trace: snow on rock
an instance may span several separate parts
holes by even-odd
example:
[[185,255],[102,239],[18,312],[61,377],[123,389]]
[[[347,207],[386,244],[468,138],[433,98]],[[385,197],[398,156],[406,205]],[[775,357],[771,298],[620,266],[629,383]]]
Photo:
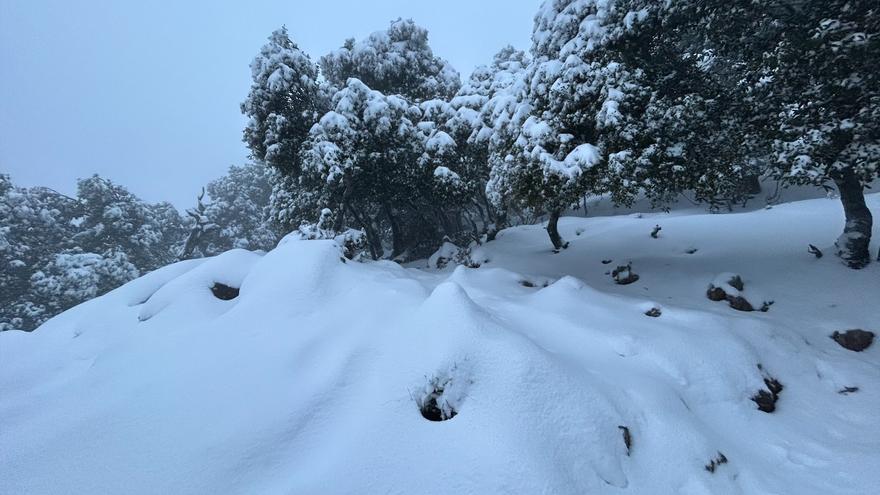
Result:
[[[880,292],[878,265],[855,272],[802,253],[806,241],[835,235],[839,210],[834,201],[814,200],[743,214],[715,215],[676,213],[561,219],[560,231],[573,241],[566,251],[551,255],[541,226],[516,226],[477,249],[492,263],[451,269],[404,267],[389,261],[359,263],[344,260],[339,242],[288,237],[265,256],[237,249],[216,257],[170,265],[57,316],[32,333],[0,332],[0,478],[7,493],[432,493],[443,494],[870,493],[880,481],[880,438],[875,411],[880,410],[878,345],[854,354],[827,337],[833,329],[867,327],[880,316],[858,296]],[[749,274],[748,283],[778,296],[773,312],[740,313],[705,299],[706,282],[724,269]],[[631,259],[642,276],[635,284],[615,285],[600,259]],[[768,415],[751,399],[770,386],[770,377],[785,385]],[[209,290],[215,282],[241,289],[237,298],[220,301]],[[662,215],[669,232],[661,244],[644,234]],[[662,317],[646,318],[645,311],[662,306]],[[873,194],[868,204],[880,207],[880,195]],[[785,224],[789,235],[774,235]],[[682,254],[695,244],[699,253]]]

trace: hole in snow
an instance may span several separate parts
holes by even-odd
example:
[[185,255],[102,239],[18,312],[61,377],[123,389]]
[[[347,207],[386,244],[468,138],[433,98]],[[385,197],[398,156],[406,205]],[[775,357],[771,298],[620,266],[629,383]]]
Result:
[[233,287],[217,282],[216,282],[211,288],[213,295],[217,298],[223,300],[231,300],[239,296],[239,288]]
[[471,381],[462,375],[459,367],[455,366],[447,371],[428,378],[426,384],[417,393],[414,398],[423,417],[428,420],[436,422],[449,420],[456,416],[460,410],[460,406],[465,396],[465,392]]
[[632,438],[630,430],[627,426],[620,425],[618,427],[622,433],[627,455],[628,456],[630,455],[632,444]]

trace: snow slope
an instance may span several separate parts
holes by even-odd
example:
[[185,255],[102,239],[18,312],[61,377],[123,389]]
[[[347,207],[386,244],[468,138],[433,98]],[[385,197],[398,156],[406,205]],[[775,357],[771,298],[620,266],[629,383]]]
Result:
[[[286,240],[265,256],[240,250],[165,267],[55,318],[33,333],[0,332],[0,493],[156,493],[643,494],[868,494],[880,484],[880,344],[855,354],[827,338],[833,331],[857,328],[880,331],[880,263],[858,272],[846,269],[833,256],[830,244],[843,226],[838,200],[816,199],[740,214],[673,213],[563,219],[559,229],[572,246],[555,255],[541,226],[510,228],[481,250],[486,262],[479,268],[418,269],[387,262],[344,263],[334,242]],[[768,312],[739,312],[704,297],[708,284],[724,271],[741,274],[748,298],[775,301]],[[442,423],[425,420],[416,405],[432,392],[431,381],[446,384],[440,401],[458,414]],[[750,399],[772,376],[784,385],[773,413],[760,412]],[[640,280],[617,286],[606,272],[629,261]],[[228,301],[216,299],[209,288],[216,282],[240,288],[240,296]],[[805,252],[807,243],[818,244],[828,255],[819,260]],[[880,211],[880,194],[868,196],[873,211]],[[663,227],[657,240],[648,235],[656,223]],[[654,306],[662,309],[659,318],[643,315]]]

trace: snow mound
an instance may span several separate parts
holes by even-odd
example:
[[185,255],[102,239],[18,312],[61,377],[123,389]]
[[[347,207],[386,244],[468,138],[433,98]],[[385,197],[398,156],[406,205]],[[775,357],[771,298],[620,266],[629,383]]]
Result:
[[[570,249],[553,255],[540,226],[511,228],[483,247],[491,265],[440,270],[407,268],[391,262],[358,263],[345,260],[336,241],[285,239],[265,256],[238,249],[210,259],[172,264],[58,316],[31,334],[12,331],[0,334],[0,478],[7,493],[435,493],[440,494],[579,493],[866,493],[879,482],[880,440],[875,416],[880,407],[878,349],[849,353],[828,338],[825,325],[864,326],[869,313],[823,319],[780,300],[769,313],[740,313],[705,299],[705,282],[723,270],[732,249],[746,258],[738,273],[760,264],[732,240],[745,230],[730,227],[731,237],[700,235],[708,215],[679,215],[664,219],[664,246],[644,234],[655,218],[564,219],[560,228],[573,239]],[[832,287],[851,271],[805,260],[772,261],[750,275],[750,282],[782,295],[787,273],[808,273]],[[610,254],[637,263],[643,278],[628,286],[614,285],[599,260]],[[719,221],[748,223],[756,236],[786,215],[785,207],[745,214],[713,217]],[[752,399],[774,378],[784,385],[773,413],[761,412]],[[239,289],[237,297],[224,301],[211,294],[215,283]],[[818,200],[802,206],[830,216],[835,204]],[[684,264],[661,283],[657,273],[673,260]],[[860,290],[875,290],[877,273],[855,280]],[[684,246],[700,245],[700,255],[682,255]],[[613,252],[601,243],[609,235],[618,241]],[[662,315],[645,316],[662,299]],[[838,390],[853,385],[860,390],[844,395]]]

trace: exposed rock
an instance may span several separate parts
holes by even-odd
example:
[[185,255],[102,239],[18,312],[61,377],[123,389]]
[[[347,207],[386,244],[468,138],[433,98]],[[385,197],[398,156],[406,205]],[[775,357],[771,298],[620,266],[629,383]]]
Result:
[[706,470],[711,473],[714,473],[717,467],[728,462],[728,460],[724,454],[719,451],[716,456],[716,457],[710,460],[710,463],[704,466]]
[[727,295],[723,289],[719,287],[715,287],[711,285],[710,286],[707,292],[707,296],[709,300],[716,301],[722,301],[727,299]]
[[612,271],[611,275],[615,282],[620,285],[625,285],[633,283],[639,280],[639,275],[633,272],[631,268],[631,264],[626,264],[628,265],[619,266]]
[[657,317],[661,316],[662,312],[660,308],[656,307],[653,307],[644,313],[646,316],[653,317]]
[[856,352],[860,352],[868,348],[872,343],[875,335],[873,332],[860,329],[850,329],[842,333],[837,331],[834,332],[830,337],[838,343],[838,344],[847,349]]
[[[767,388],[766,390],[763,389],[759,391],[750,399],[755,402],[759,410],[766,413],[771,413],[775,411],[775,405],[779,398],[779,395],[784,388],[784,386],[776,379],[772,377],[765,377],[764,382]],[[762,369],[760,365],[758,369]]]
[[748,300],[741,296],[729,296],[728,299],[729,305],[730,307],[739,311],[754,311],[754,308]]

